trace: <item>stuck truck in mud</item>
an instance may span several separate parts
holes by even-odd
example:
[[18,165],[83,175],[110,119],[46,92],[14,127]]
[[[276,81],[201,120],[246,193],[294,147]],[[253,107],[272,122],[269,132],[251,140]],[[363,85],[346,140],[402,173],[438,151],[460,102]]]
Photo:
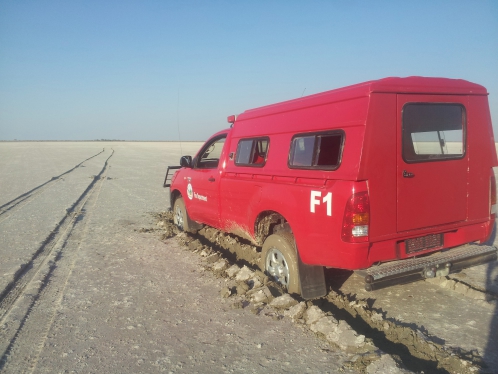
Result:
[[182,230],[197,230],[204,224],[241,236],[262,247],[261,268],[294,293],[302,294],[305,299],[326,295],[324,267],[354,270],[365,276],[365,289],[372,290],[393,284],[446,275],[466,267],[496,260],[496,247],[483,245],[492,233],[496,214],[496,185],[493,168],[498,165],[486,89],[479,85],[462,80],[439,78],[409,77],[381,79],[246,111],[238,116],[227,117],[231,127],[213,135],[202,147],[195,157],[183,156],[179,166],[169,167],[164,185],[170,188],[170,203],[173,208],[175,224]]

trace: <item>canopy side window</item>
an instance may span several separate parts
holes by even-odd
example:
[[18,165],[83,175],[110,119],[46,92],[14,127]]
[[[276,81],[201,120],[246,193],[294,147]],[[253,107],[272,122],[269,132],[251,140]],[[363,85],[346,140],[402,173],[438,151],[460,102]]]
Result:
[[336,131],[308,134],[299,134],[293,137],[291,144],[288,163],[289,168],[304,169],[313,169],[336,170],[340,165],[345,135],[341,129]]
[[238,143],[235,160],[235,164],[238,166],[263,167],[265,164],[267,159],[269,147],[269,137],[262,137],[264,138],[242,139]]

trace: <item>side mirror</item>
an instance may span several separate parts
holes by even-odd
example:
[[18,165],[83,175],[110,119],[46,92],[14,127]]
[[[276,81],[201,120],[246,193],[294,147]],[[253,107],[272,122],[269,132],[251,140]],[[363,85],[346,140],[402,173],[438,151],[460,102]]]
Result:
[[182,156],[180,160],[180,165],[181,167],[192,168],[192,157],[190,156]]

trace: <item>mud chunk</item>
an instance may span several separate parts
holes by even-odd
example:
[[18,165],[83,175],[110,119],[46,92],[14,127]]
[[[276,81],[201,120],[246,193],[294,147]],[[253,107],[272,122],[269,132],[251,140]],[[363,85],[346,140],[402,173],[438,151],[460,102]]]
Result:
[[240,270],[240,268],[236,265],[234,264],[225,271],[229,277],[233,278]]
[[273,296],[268,288],[269,287],[264,286],[257,290],[256,290],[250,294],[251,301],[255,303],[267,303],[274,298],[273,297]]
[[211,269],[215,272],[219,272],[227,269],[228,267],[228,262],[226,259],[222,258],[221,258],[212,264]]
[[256,276],[251,279],[247,280],[247,284],[248,284],[250,288],[258,288],[262,286],[263,284],[260,280],[260,278]]
[[357,300],[355,301],[351,301],[349,305],[355,308],[364,309],[366,309],[368,306],[365,300]]
[[221,297],[226,298],[227,298],[232,295],[232,292],[231,288],[227,287],[223,287],[220,291],[220,293]]
[[320,319],[326,316],[325,315],[325,314],[318,306],[314,305],[309,308],[308,308],[304,314],[304,318],[305,318],[307,324],[310,325],[316,322]]
[[165,228],[164,226],[164,231],[161,236],[161,240],[165,240],[175,236],[176,234],[177,236],[177,231],[176,227],[174,227],[166,226]]
[[336,344],[342,349],[346,350],[349,348],[356,348],[360,347],[364,344],[365,340],[365,335],[358,335],[346,322],[341,320],[338,324],[336,331],[330,333],[326,335],[327,340]]
[[238,301],[237,301],[232,304],[231,303],[231,308],[234,309],[242,309],[246,307],[247,306],[244,301],[240,300]]
[[373,312],[371,316],[371,320],[375,322],[381,322],[383,319],[383,317],[381,313]]
[[418,338],[422,341],[428,341],[430,340],[429,337],[420,330],[416,330],[416,334]]
[[222,258],[222,259],[217,260],[213,265],[212,268],[213,271],[218,272],[222,271],[228,268],[228,262],[227,260]]
[[238,295],[241,295],[246,294],[250,287],[244,282],[238,282],[237,286],[236,287],[236,291]]
[[284,316],[288,317],[295,321],[303,317],[304,312],[306,309],[306,305],[303,301],[291,307],[286,311],[284,312]]
[[439,280],[439,283],[435,282],[431,282],[436,284],[437,283],[440,287],[445,288],[446,288],[449,283],[450,285],[453,281],[445,277],[442,277],[438,278],[433,278]]
[[366,367],[366,374],[406,374],[411,373],[410,371],[400,368],[391,356],[387,354],[383,354],[380,359],[373,362]]
[[338,322],[334,317],[330,316],[325,316],[320,319],[311,325],[310,324],[310,328],[313,332],[317,332],[322,334],[326,336],[331,333],[335,333],[337,330],[338,326]]
[[273,300],[269,305],[277,309],[287,309],[299,303],[298,302],[298,301],[288,294],[284,294],[284,295],[278,297]]
[[273,282],[267,282],[266,285],[269,289],[273,296],[274,297],[278,297],[283,295],[286,294],[286,293],[280,284],[277,283],[272,281]]
[[242,266],[244,267],[238,272],[237,271],[236,280],[239,281],[246,281],[250,279],[254,276],[254,272],[246,266]]
[[446,277],[436,277],[432,278],[426,278],[425,280],[426,282],[434,284],[439,285],[446,280]]
[[[455,289],[456,281],[452,280],[453,279],[448,279],[447,282],[444,282],[444,287],[450,289],[454,290]],[[443,284],[440,285],[443,286]]]
[[258,291],[251,295],[251,299],[254,303],[258,303],[267,302],[268,300],[267,295],[261,290]]
[[202,245],[198,239],[197,239],[189,243],[188,244],[188,248],[193,251],[202,247]]
[[220,255],[216,253],[210,255],[206,258],[206,262],[212,264],[210,263],[214,263],[220,259]]
[[206,250],[202,250],[200,253],[201,256],[203,257],[207,257],[209,255],[207,251]]
[[258,277],[264,284],[265,278],[266,280],[267,283],[269,279],[268,276],[264,275],[266,274],[260,270],[256,270],[254,273],[256,277]]

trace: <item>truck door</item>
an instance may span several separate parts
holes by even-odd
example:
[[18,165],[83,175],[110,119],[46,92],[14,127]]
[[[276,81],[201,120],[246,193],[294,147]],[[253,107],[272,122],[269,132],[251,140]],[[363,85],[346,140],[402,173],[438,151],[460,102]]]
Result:
[[187,178],[187,195],[188,201],[186,201],[187,209],[192,219],[218,228],[220,209],[219,202],[220,160],[222,158],[225,141],[227,134],[221,134],[208,141],[199,152],[195,160],[190,174]]
[[427,95],[407,95],[399,94],[397,98],[398,118],[397,175],[397,228],[398,232],[464,221],[467,217],[468,154],[466,140],[466,113],[465,104],[467,100],[465,96]]

